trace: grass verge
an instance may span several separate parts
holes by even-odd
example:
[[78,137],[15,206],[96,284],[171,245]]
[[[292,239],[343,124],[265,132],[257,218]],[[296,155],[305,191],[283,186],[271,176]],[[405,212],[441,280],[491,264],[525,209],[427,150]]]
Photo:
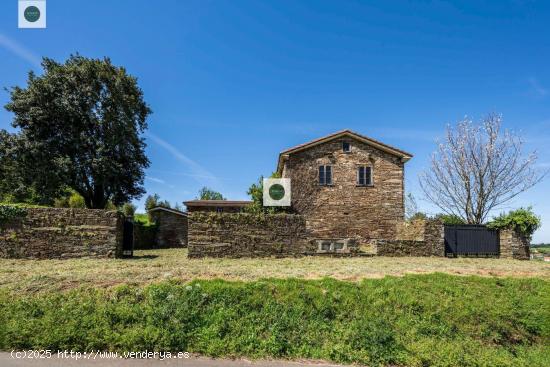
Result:
[[108,289],[82,288],[65,292],[18,295],[5,289],[0,294],[0,349],[7,350],[13,348],[133,351],[149,350],[188,351],[216,357],[293,358],[321,359],[344,363],[357,363],[375,366],[550,366],[550,281],[533,278],[529,279],[462,277],[440,274],[430,274],[346,282],[328,278],[320,280],[272,279],[249,282],[231,282],[219,280],[194,281],[187,284],[171,281],[143,286],[120,286]]
[[541,261],[525,261],[501,259],[467,258],[452,259],[435,257],[376,257],[340,258],[309,256],[298,258],[269,258],[239,259],[219,258],[188,259],[187,249],[135,250],[135,257],[131,259],[101,259],[87,258],[54,260],[0,259],[0,288],[5,288],[18,293],[43,293],[68,290],[81,286],[104,288],[124,284],[144,285],[169,280],[189,281],[199,279],[220,279],[246,281],[254,281],[264,278],[288,278],[317,279],[329,277],[341,280],[356,281],[367,278],[381,278],[388,275],[399,276],[410,274],[422,274],[438,272],[456,275],[474,275],[506,277],[537,277],[550,280],[550,263]]

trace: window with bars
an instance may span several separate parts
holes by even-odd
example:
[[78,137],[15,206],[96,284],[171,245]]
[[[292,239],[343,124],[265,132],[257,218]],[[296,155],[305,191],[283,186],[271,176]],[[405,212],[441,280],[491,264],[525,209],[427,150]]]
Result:
[[362,186],[368,186],[372,185],[372,171],[371,167],[367,166],[359,166],[357,170],[357,185]]
[[332,185],[332,167],[329,165],[323,165],[319,166],[319,185],[327,186],[328,185]]

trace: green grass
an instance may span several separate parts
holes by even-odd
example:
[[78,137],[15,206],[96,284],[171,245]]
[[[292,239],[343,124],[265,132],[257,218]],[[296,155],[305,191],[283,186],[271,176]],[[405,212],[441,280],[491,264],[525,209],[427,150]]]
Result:
[[366,278],[381,278],[388,275],[399,276],[410,274],[424,274],[438,272],[456,275],[478,275],[492,277],[536,277],[550,280],[550,263],[541,261],[523,261],[507,259],[420,257],[371,257],[339,258],[312,256],[297,258],[246,258],[240,259],[218,258],[191,259],[187,258],[187,249],[157,249],[135,251],[132,259],[87,258],[39,260],[17,259],[0,259],[0,288],[5,288],[18,293],[44,293],[71,289],[81,286],[104,288],[124,284],[144,285],[168,280],[189,281],[199,279],[220,279],[246,281],[254,281],[264,278],[288,278],[317,279],[328,277],[350,281],[359,281]]
[[266,279],[249,282],[213,280],[194,281],[190,283],[171,281],[148,285],[122,286],[107,289],[83,288],[63,292],[23,295],[3,289],[0,295],[0,348],[7,351],[12,348],[137,351],[143,350],[186,351],[219,357],[282,358],[287,359],[306,358],[372,365],[427,366],[550,366],[550,281],[536,278],[522,279],[513,278],[461,277],[443,274],[429,274],[346,282],[333,279],[311,280],[287,279]]
[[550,244],[544,244],[546,245],[533,246],[531,250],[533,251],[531,252],[536,252],[544,254],[550,254]]
[[155,223],[151,223],[149,220],[148,214],[144,213],[135,213],[134,215],[134,219],[135,223],[139,224],[143,226],[153,226],[154,224]]
[[17,207],[22,208],[48,208],[48,206],[38,205],[34,204],[20,203],[0,202],[0,205],[7,206]]

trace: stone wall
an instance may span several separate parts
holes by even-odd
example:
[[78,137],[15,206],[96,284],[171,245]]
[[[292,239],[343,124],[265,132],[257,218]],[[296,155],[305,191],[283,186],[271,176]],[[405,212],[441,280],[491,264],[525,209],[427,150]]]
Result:
[[428,220],[425,222],[424,235],[424,240],[429,248],[430,247],[432,252],[432,256],[436,256],[445,257],[444,227],[443,223],[437,220]]
[[157,248],[170,248],[187,247],[188,238],[188,219],[187,214],[182,212],[168,211],[160,209],[159,210],[151,211],[151,217],[157,226],[155,246]]
[[188,256],[192,258],[208,257],[234,257],[298,256],[305,254],[317,252],[317,244],[311,239],[306,227],[306,221],[301,215],[283,214],[264,215],[241,213],[235,214],[227,213],[189,213],[188,248],[189,246]]
[[[306,218],[308,228],[316,238],[355,238],[359,246],[368,244],[373,240],[395,238],[396,226],[404,217],[403,189],[404,163],[399,158],[356,140],[340,138],[291,154],[285,163],[282,172],[283,177],[291,179],[291,192],[292,208],[295,213],[302,215]],[[369,186],[357,186],[357,169],[360,165],[372,167],[373,184]],[[318,182],[318,169],[320,165],[332,165],[332,186],[320,186]],[[342,152],[342,141],[349,141],[351,145],[351,152]]]
[[49,208],[28,208],[26,216],[8,221],[0,225],[0,258],[32,258],[41,259],[52,258],[99,257],[122,256],[123,217],[116,211],[81,209]]
[[445,256],[444,233],[444,225],[440,222],[436,220],[419,220],[417,221],[400,223],[397,226],[395,239],[387,240],[377,240],[376,245],[376,255],[385,256]]
[[425,230],[426,220],[422,219],[419,219],[411,221],[405,221],[399,222],[396,226],[396,239],[402,240],[421,241],[424,239],[424,234]]
[[526,260],[530,259],[530,239],[511,229],[501,229],[499,233],[500,245],[500,257],[502,258]]

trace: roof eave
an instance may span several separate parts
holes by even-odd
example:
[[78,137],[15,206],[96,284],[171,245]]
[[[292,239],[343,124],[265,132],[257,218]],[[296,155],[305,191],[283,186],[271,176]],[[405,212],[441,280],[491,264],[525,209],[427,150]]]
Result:
[[344,136],[348,136],[363,142],[380,150],[400,158],[403,163],[409,161],[413,156],[413,155],[403,151],[395,149],[382,143],[380,143],[374,140],[360,135],[349,130],[345,130],[314,141],[308,144],[305,144],[283,151],[279,154],[279,158],[277,168],[277,173],[282,173],[283,165],[284,161],[288,158],[290,154],[299,152],[338,138]]

